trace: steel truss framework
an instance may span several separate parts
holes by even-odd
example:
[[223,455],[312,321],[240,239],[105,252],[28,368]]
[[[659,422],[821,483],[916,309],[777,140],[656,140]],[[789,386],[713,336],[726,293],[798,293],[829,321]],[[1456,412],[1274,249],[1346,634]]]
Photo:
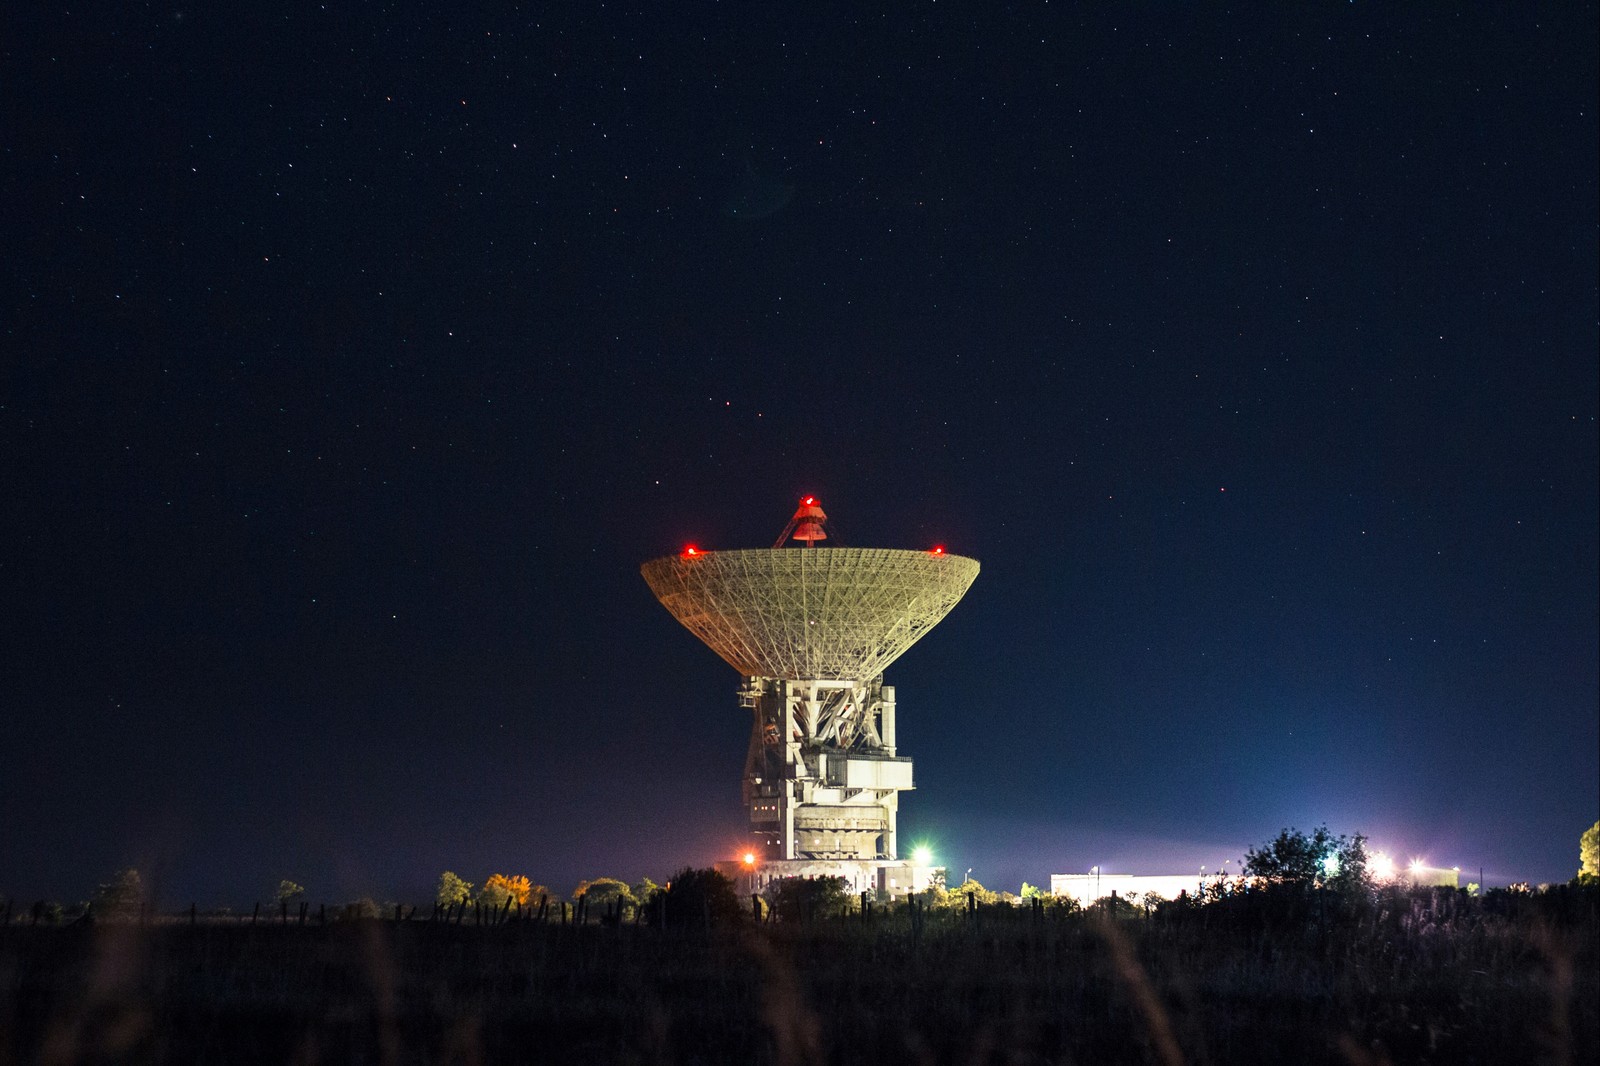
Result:
[[641,572],[657,598],[677,619],[743,675],[787,679],[859,680],[880,677],[884,669],[939,622],[963,596],[980,571],[977,560],[939,553],[893,549],[789,548],[706,552],[665,557],[646,563]]
[[752,710],[752,730],[745,768],[744,793],[752,834],[763,843],[766,859],[897,859],[898,792],[913,788],[912,760],[895,755],[895,690],[878,678],[869,682],[749,677],[740,692],[740,704]]

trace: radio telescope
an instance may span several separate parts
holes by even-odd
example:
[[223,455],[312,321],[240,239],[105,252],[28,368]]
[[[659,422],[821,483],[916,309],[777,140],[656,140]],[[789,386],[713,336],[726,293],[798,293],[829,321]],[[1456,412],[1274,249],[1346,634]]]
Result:
[[656,597],[674,617],[744,676],[738,701],[753,717],[742,792],[756,846],[746,853],[742,869],[754,889],[785,876],[843,876],[859,891],[875,888],[898,894],[925,887],[930,870],[899,860],[897,834],[898,796],[913,787],[912,761],[897,752],[895,688],[883,684],[883,671],[938,623],[960,600],[980,572],[977,560],[933,551],[823,547],[827,517],[814,497],[806,497],[772,549],[712,551],[693,548],[643,564],[642,575]]

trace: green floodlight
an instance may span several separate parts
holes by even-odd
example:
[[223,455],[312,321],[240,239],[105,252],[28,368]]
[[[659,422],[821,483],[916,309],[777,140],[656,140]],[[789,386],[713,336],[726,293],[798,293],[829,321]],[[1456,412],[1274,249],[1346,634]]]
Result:
[[926,845],[918,845],[913,849],[912,857],[915,863],[919,866],[930,866],[934,857],[930,847]]

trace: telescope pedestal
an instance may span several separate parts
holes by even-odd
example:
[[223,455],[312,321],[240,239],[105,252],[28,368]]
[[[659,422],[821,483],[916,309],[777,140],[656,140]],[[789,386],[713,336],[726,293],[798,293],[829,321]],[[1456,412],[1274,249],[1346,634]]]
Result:
[[781,879],[835,877],[844,878],[846,890],[853,897],[867,891],[876,897],[899,898],[928,889],[936,883],[942,884],[943,868],[917,865],[910,861],[886,860],[857,861],[841,860],[759,860],[754,863],[723,861],[715,863],[715,869],[731,879],[741,895],[763,893],[770,884]]
[[752,728],[744,779],[744,798],[750,817],[750,828],[765,861],[895,862],[898,858],[897,823],[899,793],[913,788],[912,760],[897,755],[895,745],[895,692],[881,680],[792,680],[749,676],[739,694],[740,704],[752,711]]

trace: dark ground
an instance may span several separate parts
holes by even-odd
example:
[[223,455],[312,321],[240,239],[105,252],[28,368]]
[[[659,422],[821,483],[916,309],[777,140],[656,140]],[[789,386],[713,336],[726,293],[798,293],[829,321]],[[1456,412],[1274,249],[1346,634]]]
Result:
[[1334,929],[1207,907],[1174,917],[1118,921],[1007,910],[930,917],[917,933],[904,913],[791,926],[749,926],[710,931],[520,923],[483,927],[363,920],[303,926],[248,922],[10,926],[0,931],[0,1064],[124,1062],[311,1063],[800,1063],[1417,1063],[1588,1062],[1597,1049],[1597,935],[1592,896],[1531,897],[1497,913],[1460,896],[1398,900]]

